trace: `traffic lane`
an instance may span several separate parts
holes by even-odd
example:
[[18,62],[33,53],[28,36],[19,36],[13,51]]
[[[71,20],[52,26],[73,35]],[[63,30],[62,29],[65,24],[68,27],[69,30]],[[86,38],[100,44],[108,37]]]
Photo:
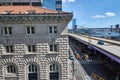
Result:
[[76,51],[81,57],[85,55],[85,53],[83,53],[80,48],[81,47],[79,47],[76,45],[74,45],[74,47]]
[[90,74],[95,73],[99,75],[107,80],[111,80],[111,76],[112,77],[114,73],[107,67],[102,64],[82,64],[82,65],[88,74],[88,75],[92,75]]
[[[87,78],[88,76],[86,72],[82,66],[81,63],[78,62],[80,61],[74,58],[74,76],[75,76],[77,80],[86,80],[86,76]],[[76,50],[75,48],[74,50],[74,45],[70,45],[70,47],[73,51],[74,53]]]
[[73,53],[77,53],[80,54],[81,52],[79,48],[74,44],[75,45],[70,45],[71,49],[72,47]]
[[[110,77],[112,77],[113,72],[105,66],[102,64],[82,64],[82,65],[88,74],[89,75],[93,74],[91,73],[96,73],[100,75],[106,79],[106,80],[110,80]],[[80,52],[79,54],[82,56],[85,55],[79,51],[81,50],[75,45],[71,47],[73,47],[77,52]],[[93,61],[93,63],[94,63],[94,62]]]
[[[91,75],[93,73],[97,73],[103,77],[107,79],[105,80],[110,80],[110,77],[112,77],[113,72],[105,66],[102,64],[82,64],[82,65],[88,74],[89,75]],[[78,46],[73,43],[75,45],[70,46],[72,47],[73,50],[74,48],[74,52],[77,51],[75,52],[80,52],[78,53],[82,56],[85,54],[81,53],[80,47],[79,49]]]

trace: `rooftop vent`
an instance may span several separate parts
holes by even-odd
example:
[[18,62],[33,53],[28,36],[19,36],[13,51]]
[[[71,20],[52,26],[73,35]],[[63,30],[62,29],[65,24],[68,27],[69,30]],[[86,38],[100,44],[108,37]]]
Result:
[[14,12],[10,10],[7,10],[2,13],[3,14],[11,14],[11,12]]
[[24,14],[35,14],[35,10],[26,10],[28,11]]

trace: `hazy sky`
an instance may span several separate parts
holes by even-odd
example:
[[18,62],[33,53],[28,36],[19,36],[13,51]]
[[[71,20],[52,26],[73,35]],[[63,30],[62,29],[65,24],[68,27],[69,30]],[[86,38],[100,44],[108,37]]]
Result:
[[[73,12],[74,16],[75,17],[72,17],[77,19],[77,25],[86,27],[90,28],[99,27],[110,27],[111,25],[120,24],[120,0],[63,0],[63,11],[72,12]],[[69,25],[69,28],[73,27],[72,26],[71,22]]]

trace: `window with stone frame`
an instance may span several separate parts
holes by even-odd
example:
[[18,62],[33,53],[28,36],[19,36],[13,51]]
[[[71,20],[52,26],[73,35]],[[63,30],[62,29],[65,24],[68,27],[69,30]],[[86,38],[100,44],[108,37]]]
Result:
[[8,65],[7,68],[7,73],[16,73],[16,69],[14,65]]
[[49,76],[50,74],[50,80],[59,80],[59,69],[58,65],[53,63],[53,64],[50,65],[50,71]]
[[14,46],[12,45],[7,45],[6,47],[5,45],[6,53],[13,53],[14,51]]
[[37,68],[34,64],[30,64],[32,65],[29,65],[29,73],[37,73]]
[[58,50],[58,45],[56,44],[50,44],[49,47],[51,52],[57,52]]
[[38,71],[36,70],[38,70],[36,65],[32,64],[28,66],[28,80],[38,80]]
[[36,52],[36,46],[34,45],[28,45],[28,52]]
[[57,26],[49,26],[49,33],[52,34],[57,34]]
[[57,64],[54,64],[50,65],[50,72],[58,72],[58,65]]
[[35,30],[34,26],[28,26],[26,29],[26,33],[29,34],[35,34]]
[[12,27],[3,27],[3,34],[6,35],[11,35],[12,33]]

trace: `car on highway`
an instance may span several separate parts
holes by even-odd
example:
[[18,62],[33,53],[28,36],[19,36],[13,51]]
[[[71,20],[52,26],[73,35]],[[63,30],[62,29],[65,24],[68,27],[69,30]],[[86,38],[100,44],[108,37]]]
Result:
[[97,44],[102,45],[104,45],[104,41],[100,40],[98,40]]

